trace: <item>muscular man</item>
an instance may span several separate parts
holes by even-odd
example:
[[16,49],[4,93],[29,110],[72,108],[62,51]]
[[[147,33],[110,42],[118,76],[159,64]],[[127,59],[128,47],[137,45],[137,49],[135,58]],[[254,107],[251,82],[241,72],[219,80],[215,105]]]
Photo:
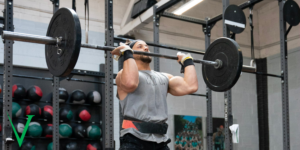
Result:
[[150,65],[152,58],[148,56],[134,54],[132,50],[138,51],[149,52],[149,47],[143,40],[136,40],[129,43],[121,45],[111,52],[113,55],[124,56],[123,70],[119,71],[116,78],[117,90],[117,95],[120,101],[121,109],[124,119],[121,132],[120,133],[121,150],[127,149],[136,150],[169,150],[167,145],[170,141],[166,133],[168,125],[166,123],[168,118],[167,103],[167,94],[169,93],[175,96],[182,96],[196,92],[198,88],[198,82],[195,68],[191,56],[183,54],[178,54],[178,62],[182,63],[184,71],[184,77],[176,76],[170,75],[172,74],[158,72],[151,70]]
[[225,149],[223,148],[225,137],[224,133],[223,132],[223,125],[222,125],[218,128],[217,129],[217,133],[216,131],[213,135],[213,139],[215,150],[221,150]]

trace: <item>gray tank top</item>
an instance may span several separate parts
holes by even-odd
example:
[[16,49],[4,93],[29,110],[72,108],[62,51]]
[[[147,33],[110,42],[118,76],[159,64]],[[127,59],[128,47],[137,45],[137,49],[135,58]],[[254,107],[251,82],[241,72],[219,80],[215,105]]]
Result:
[[[168,117],[167,104],[166,97],[167,99],[169,80],[167,76],[161,73],[151,70],[143,70],[139,72],[139,84],[135,91],[131,93],[128,93],[125,99],[120,101],[121,109],[122,113],[125,118],[130,118],[140,120],[147,122],[152,122],[156,123],[167,122]],[[167,134],[163,135],[155,134],[150,134],[142,133],[133,128],[130,128],[121,130],[121,137],[128,133],[132,134],[138,138],[146,141],[157,142],[157,143],[166,142],[168,138]]]

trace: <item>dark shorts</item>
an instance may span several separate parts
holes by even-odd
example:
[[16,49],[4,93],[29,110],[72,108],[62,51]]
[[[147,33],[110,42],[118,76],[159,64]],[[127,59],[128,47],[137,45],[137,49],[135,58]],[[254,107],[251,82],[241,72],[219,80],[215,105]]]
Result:
[[160,143],[152,142],[141,140],[131,134],[127,134],[120,138],[120,150],[170,150],[168,146],[166,145],[171,142],[170,138],[167,142]]

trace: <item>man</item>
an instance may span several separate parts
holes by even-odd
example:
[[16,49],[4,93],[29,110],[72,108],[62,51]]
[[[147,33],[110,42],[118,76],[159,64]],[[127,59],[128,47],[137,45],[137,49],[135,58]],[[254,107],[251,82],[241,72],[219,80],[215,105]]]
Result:
[[121,109],[124,118],[120,138],[121,145],[120,149],[123,150],[127,149],[136,150],[169,150],[167,145],[170,141],[166,133],[168,125],[166,123],[168,118],[167,105],[167,92],[175,96],[180,96],[190,94],[196,92],[198,88],[198,82],[196,72],[192,58],[188,53],[188,55],[180,53],[178,55],[178,62],[182,63],[184,71],[184,77],[176,76],[170,75],[172,74],[158,72],[151,70],[150,65],[152,58],[148,56],[134,54],[132,50],[145,52],[149,52],[149,47],[143,40],[136,40],[131,42],[126,42],[127,45],[123,44],[112,51],[112,55],[117,55],[117,60],[119,56],[124,56],[123,70],[120,70],[116,78],[117,90],[117,95],[120,101]]
[[225,149],[223,148],[225,136],[223,132],[223,125],[220,125],[219,129],[218,127],[217,130],[218,131],[213,134],[213,141],[215,149],[216,150],[221,150]]

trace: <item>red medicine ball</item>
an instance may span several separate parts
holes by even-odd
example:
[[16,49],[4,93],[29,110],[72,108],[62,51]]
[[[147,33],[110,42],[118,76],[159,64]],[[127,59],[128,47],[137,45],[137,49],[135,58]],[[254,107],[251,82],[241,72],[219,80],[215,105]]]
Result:
[[2,132],[2,124],[0,124],[0,132]]
[[101,147],[99,143],[97,142],[92,142],[94,143],[90,143],[87,145],[87,149],[85,150],[101,150]]
[[15,84],[14,86],[13,84],[12,91],[12,97],[15,99],[22,99],[26,98],[26,90],[23,86],[19,84]]
[[29,88],[27,92],[27,98],[33,101],[38,101],[42,98],[43,94],[41,89],[37,86],[33,86]]
[[53,107],[49,105],[45,105],[43,108],[43,114],[42,114],[44,119],[48,119],[51,120],[53,115]]
[[90,112],[86,107],[83,107],[79,109],[77,113],[78,113],[78,118],[83,121],[89,121],[91,117],[91,113]]
[[32,118],[34,119],[38,119],[41,115],[41,108],[35,104],[31,104],[27,106],[26,109],[25,114],[28,115],[36,115]]

